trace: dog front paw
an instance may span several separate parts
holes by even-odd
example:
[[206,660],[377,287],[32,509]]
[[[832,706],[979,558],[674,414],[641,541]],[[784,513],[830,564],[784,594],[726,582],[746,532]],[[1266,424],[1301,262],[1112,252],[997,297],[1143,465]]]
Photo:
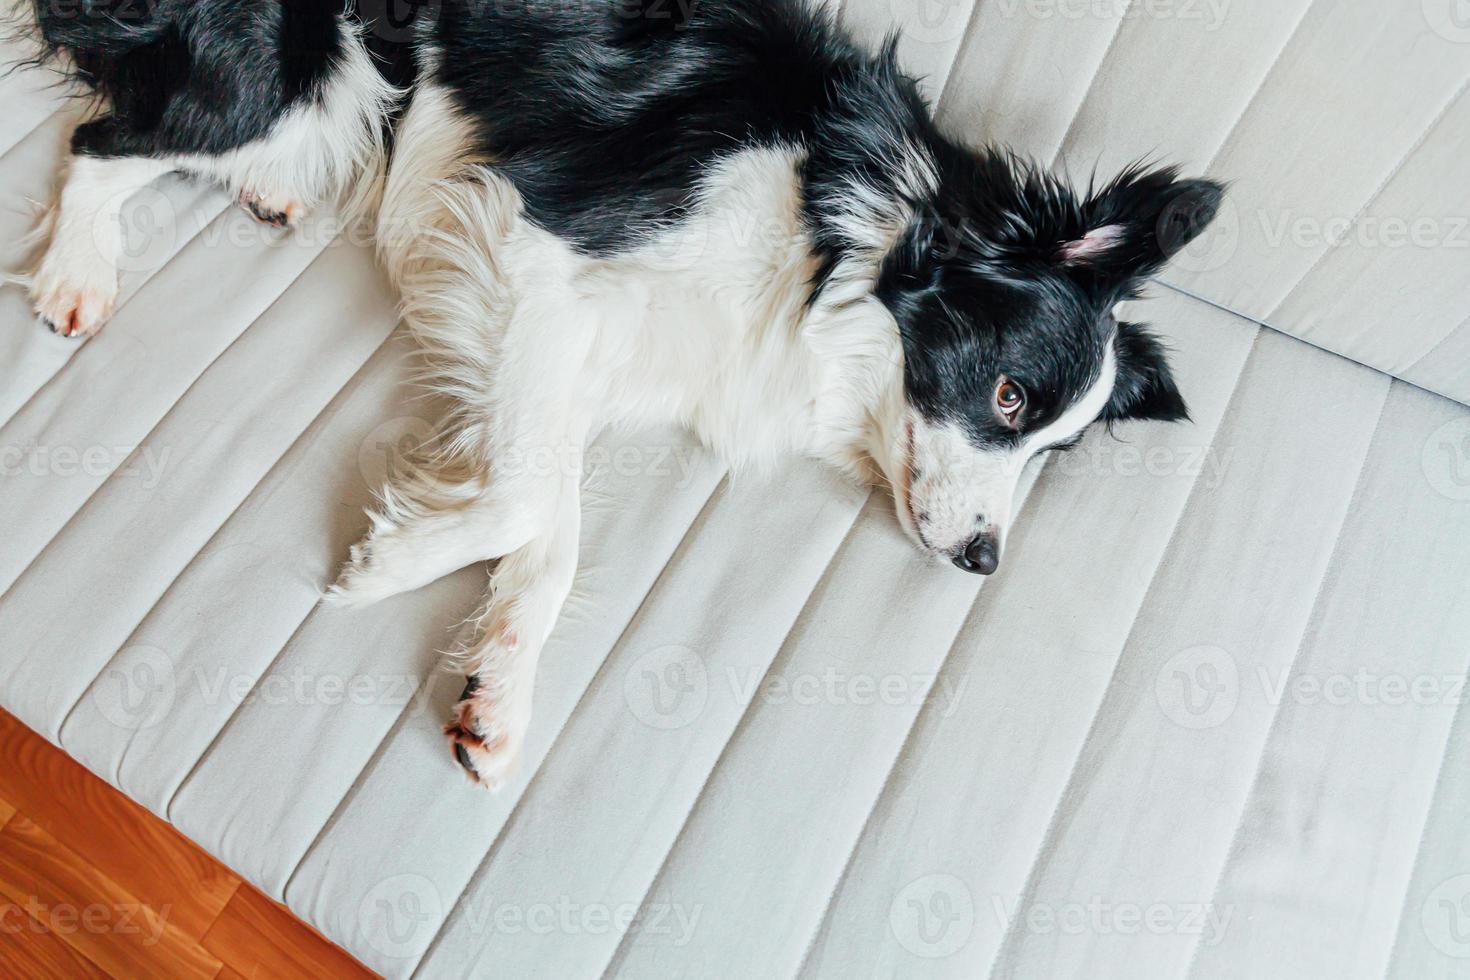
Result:
[[522,707],[520,695],[495,679],[483,681],[477,676],[472,676],[455,708],[452,720],[443,729],[458,762],[474,782],[497,791],[518,771],[529,715],[528,704]]
[[68,261],[53,250],[43,261],[33,280],[30,292],[31,302],[37,314],[52,332],[68,337],[79,338],[94,335],[113,313],[118,289],[116,271],[100,261]]

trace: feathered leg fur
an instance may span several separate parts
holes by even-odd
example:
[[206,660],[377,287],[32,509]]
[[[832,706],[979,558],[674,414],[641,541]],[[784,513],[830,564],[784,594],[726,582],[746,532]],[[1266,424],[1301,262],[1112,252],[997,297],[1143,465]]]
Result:
[[468,159],[469,134],[448,100],[432,86],[418,91],[400,130],[398,146],[379,215],[379,254],[401,292],[404,318],[424,348],[430,385],[455,405],[442,439],[393,485],[385,489],[368,537],[357,547],[331,595],[340,602],[369,602],[415,588],[475,561],[499,559],[472,637],[452,656],[474,679],[445,731],[473,779],[497,787],[514,772],[529,721],[536,662],[572,585],[577,555],[581,452],[589,433],[588,414],[580,409],[579,381],[592,331],[576,329],[575,307],[566,298],[567,271],[539,256],[534,268],[510,268],[546,234],[523,221],[518,195],[508,183]]

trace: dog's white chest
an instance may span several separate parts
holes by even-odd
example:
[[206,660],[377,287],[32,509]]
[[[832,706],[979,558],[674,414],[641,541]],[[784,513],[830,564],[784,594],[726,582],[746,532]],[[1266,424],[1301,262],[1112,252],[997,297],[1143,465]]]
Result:
[[597,309],[599,355],[589,360],[588,372],[609,384],[609,407],[615,415],[635,420],[681,418],[732,463],[754,462],[809,449],[826,368],[805,337],[806,301],[815,264],[807,235],[801,223],[796,168],[801,155],[788,147],[745,151],[727,160],[706,180],[694,213],[656,239],[626,256],[591,263],[579,276],[581,292]]

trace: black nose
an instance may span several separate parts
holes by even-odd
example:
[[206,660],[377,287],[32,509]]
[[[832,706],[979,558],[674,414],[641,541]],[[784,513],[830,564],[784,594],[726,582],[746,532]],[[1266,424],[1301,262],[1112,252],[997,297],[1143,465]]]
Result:
[[987,532],[971,540],[962,553],[954,557],[953,562],[957,567],[968,572],[985,575],[990,575],[997,570],[999,563],[999,548],[998,535],[993,532]]

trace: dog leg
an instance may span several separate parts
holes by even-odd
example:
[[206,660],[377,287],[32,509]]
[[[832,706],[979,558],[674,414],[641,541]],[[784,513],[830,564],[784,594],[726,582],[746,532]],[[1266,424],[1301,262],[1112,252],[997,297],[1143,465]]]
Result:
[[569,475],[561,481],[546,532],[501,560],[492,576],[492,590],[479,617],[480,635],[462,654],[472,679],[445,730],[458,761],[475,781],[496,790],[516,773],[531,715],[534,680],[539,657],[571,589],[576,567],[580,519],[578,479]]
[[372,527],[368,535],[351,549],[350,558],[327,595],[330,600],[347,605],[364,605],[421,587],[467,565],[508,555],[528,542],[535,533],[527,504],[488,485],[482,475],[448,480],[426,464],[421,464],[396,484],[383,489],[381,506],[371,514]]
[[530,501],[533,505],[524,525],[532,532],[527,542],[501,559],[493,573],[490,594],[478,619],[480,633],[459,656],[473,679],[445,730],[458,760],[475,781],[496,789],[515,773],[530,719],[535,672],[539,657],[572,587],[578,556],[582,453],[593,432],[587,407],[580,400],[588,390],[580,371],[589,352],[589,331],[579,328],[575,307],[558,303],[554,289],[525,302],[507,334],[504,369],[497,380],[503,411],[485,420],[492,446],[490,467],[503,501]]
[[118,288],[118,264],[124,245],[121,217],[123,206],[129,197],[172,168],[164,161],[140,156],[100,156],[83,153],[72,157],[66,179],[51,215],[51,239],[31,281],[30,296],[35,309],[53,331],[69,338],[93,335],[112,313]]
[[[475,561],[500,558],[491,578],[491,591],[475,620],[479,626],[475,638],[454,656],[471,674],[471,682],[445,730],[458,760],[474,780],[497,789],[514,773],[530,717],[535,671],[540,654],[570,590],[575,573],[580,522],[580,455],[561,448],[584,445],[585,433],[566,425],[566,417],[546,414],[542,412],[509,412],[515,421],[500,421],[517,436],[503,453],[487,465],[491,480],[436,478],[429,467],[421,467],[384,494],[384,504],[373,517],[373,531],[353,550],[351,559],[328,598],[347,604],[364,604],[419,587]],[[540,448],[556,447],[551,464],[523,462]]]
[[[579,307],[572,284],[577,262],[546,234],[522,226],[519,196],[507,181],[470,168],[475,128],[443,90],[427,83],[417,90],[400,127],[381,207],[376,241],[380,258],[403,296],[403,315],[436,368],[430,385],[456,402],[454,417],[440,444],[449,451],[454,480],[439,481],[471,492],[419,492],[433,482],[415,479],[405,507],[391,497],[338,589],[348,601],[420,584],[474,560],[499,556],[474,637],[457,655],[472,679],[445,730],[460,764],[479,783],[498,788],[515,771],[529,722],[536,663],[571,588],[577,561],[581,454],[597,416],[584,372],[598,330],[595,318]],[[522,272],[507,271],[501,258]]]

